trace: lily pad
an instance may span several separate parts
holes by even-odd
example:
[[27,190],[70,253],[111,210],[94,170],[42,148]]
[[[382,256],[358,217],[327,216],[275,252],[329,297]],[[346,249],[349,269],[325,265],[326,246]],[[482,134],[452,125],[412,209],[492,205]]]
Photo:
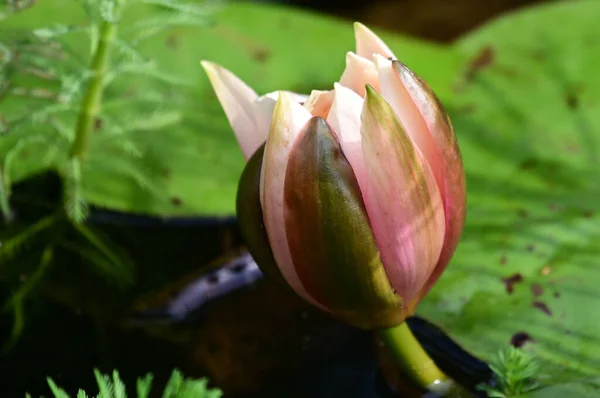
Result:
[[596,379],[591,379],[545,387],[521,396],[523,398],[562,398],[566,397],[589,398],[593,398],[598,396],[598,391],[600,388],[600,380]]
[[[153,73],[142,73],[140,69],[119,75],[106,91],[104,107],[91,141],[89,155],[81,167],[81,184],[78,193],[84,201],[96,206],[126,212],[163,216],[216,216],[233,214],[236,187],[244,162],[223,112],[200,66],[200,60],[208,59],[226,66],[261,93],[282,89],[300,92],[330,88],[343,72],[345,53],[354,47],[351,23],[284,7],[247,3],[233,3],[206,17],[209,23],[202,26],[189,17],[140,44],[141,55],[157,61]],[[12,154],[7,180],[16,182],[48,168],[56,169],[68,178],[74,173],[66,159],[71,141],[76,112],[71,110],[55,113],[62,132],[45,121],[17,137],[9,134],[0,138],[0,155]],[[450,95],[450,82],[460,64],[460,59],[451,48],[390,34],[381,34],[408,65],[424,76],[445,99]],[[63,0],[50,2],[40,2],[3,22],[0,43],[28,29],[70,25],[77,27],[86,26],[86,20],[76,1]],[[161,1],[132,1],[120,23],[124,42],[137,39],[130,29],[145,20],[158,20],[172,17],[164,7],[145,3],[161,3]],[[82,65],[58,68],[64,72],[78,72],[89,63],[89,39],[82,33],[73,33],[68,43],[83,60]],[[34,76],[24,76],[23,69],[17,69],[19,86],[56,91],[65,86],[64,81],[46,81]],[[37,105],[29,98],[10,105],[0,104],[0,111],[11,125],[18,112],[30,114]],[[27,149],[16,147],[28,133]],[[127,126],[125,134],[113,134],[122,125]]]
[[600,276],[600,76],[597,72],[600,61],[600,33],[596,16],[600,14],[600,4],[596,0],[547,4],[505,16],[464,37],[454,45],[470,58],[455,86],[456,98],[449,103],[465,161],[468,191],[468,215],[462,243],[447,271],[419,309],[419,314],[442,326],[465,347],[486,360],[511,343],[531,351],[551,378],[540,380],[552,384],[600,375],[600,313],[598,309]]

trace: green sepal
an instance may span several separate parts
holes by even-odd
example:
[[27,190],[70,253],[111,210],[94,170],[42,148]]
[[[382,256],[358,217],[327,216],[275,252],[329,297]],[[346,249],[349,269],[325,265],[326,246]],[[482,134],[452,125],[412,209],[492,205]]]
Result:
[[268,279],[276,283],[289,292],[293,291],[286,282],[278,268],[271,249],[263,219],[263,214],[260,199],[260,182],[265,144],[262,144],[257,150],[249,159],[243,171],[239,181],[236,200],[236,210],[240,231],[248,250],[260,269]]
[[382,264],[357,181],[351,166],[343,154],[338,142],[325,120],[315,116],[307,124],[294,144],[287,165],[284,188],[284,213],[287,238],[295,269],[302,284],[311,296],[338,318],[355,326],[368,329],[394,326],[404,321],[405,315],[401,299],[392,289]]

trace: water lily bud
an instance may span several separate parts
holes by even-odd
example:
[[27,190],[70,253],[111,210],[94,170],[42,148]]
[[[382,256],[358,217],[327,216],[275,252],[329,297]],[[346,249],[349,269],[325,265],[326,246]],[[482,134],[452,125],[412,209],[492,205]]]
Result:
[[423,80],[398,61],[385,43],[363,25],[355,24],[356,52],[346,54],[346,69],[331,91],[313,91],[309,97],[283,91],[260,96],[229,71],[208,61],[203,64],[235,133],[245,158],[250,159],[240,182],[237,204],[239,221],[250,251],[266,274],[287,284],[298,294],[314,305],[347,322],[362,328],[388,327],[398,324],[411,314],[445,269],[457,246],[465,219],[465,177],[457,141],[451,123],[438,98]]
[[379,252],[354,173],[339,144],[325,120],[319,117],[313,117],[301,132],[289,156],[284,185],[284,218],[287,241],[297,276],[309,295],[337,317],[357,326],[367,327],[396,325],[404,318],[401,298],[394,293],[380,259]]

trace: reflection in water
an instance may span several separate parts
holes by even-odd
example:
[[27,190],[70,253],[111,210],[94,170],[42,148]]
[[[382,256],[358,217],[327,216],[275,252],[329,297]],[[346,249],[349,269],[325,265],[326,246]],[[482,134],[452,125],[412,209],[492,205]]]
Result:
[[186,321],[200,310],[206,304],[213,300],[217,299],[235,291],[252,285],[263,276],[256,263],[248,252],[244,251],[239,255],[232,258],[218,268],[191,281],[162,306],[139,311],[133,315],[131,320],[134,324],[139,322],[144,323],[155,322],[176,323]]

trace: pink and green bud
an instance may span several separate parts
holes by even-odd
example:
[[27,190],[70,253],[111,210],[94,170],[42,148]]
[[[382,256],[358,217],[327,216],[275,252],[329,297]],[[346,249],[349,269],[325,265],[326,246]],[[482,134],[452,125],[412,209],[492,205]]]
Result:
[[309,97],[283,91],[260,96],[229,71],[208,61],[203,63],[248,162],[238,189],[237,212],[243,234],[250,251],[265,274],[292,288],[300,296],[336,317],[361,328],[377,328],[397,325],[410,315],[447,266],[458,244],[465,217],[465,177],[457,141],[450,121],[440,102],[427,84],[400,62],[382,40],[361,24],[355,24],[357,53],[347,53],[345,71],[331,91],[313,91]]

